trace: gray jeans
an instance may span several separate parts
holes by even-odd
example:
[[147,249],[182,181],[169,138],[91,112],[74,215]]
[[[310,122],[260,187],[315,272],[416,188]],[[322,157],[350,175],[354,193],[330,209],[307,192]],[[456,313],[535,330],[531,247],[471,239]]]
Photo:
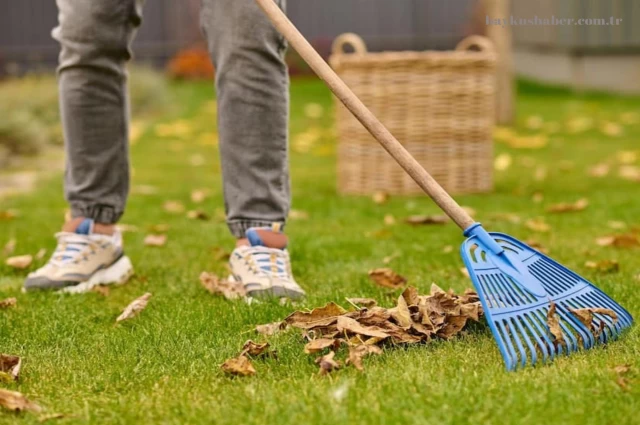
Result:
[[[290,203],[288,163],[288,75],[284,61],[285,41],[272,26],[253,0],[202,0],[201,24],[216,70],[216,89],[218,101],[218,123],[225,203],[229,227],[234,236],[243,238],[246,228],[285,222]],[[60,24],[53,30],[53,37],[61,43],[59,70],[60,103],[66,150],[65,196],[70,204],[72,215],[92,218],[101,223],[115,223],[124,212],[129,189],[128,129],[128,98],[125,65],[131,57],[130,46],[141,21],[144,0],[57,0]],[[280,6],[284,8],[286,0],[279,0]]]

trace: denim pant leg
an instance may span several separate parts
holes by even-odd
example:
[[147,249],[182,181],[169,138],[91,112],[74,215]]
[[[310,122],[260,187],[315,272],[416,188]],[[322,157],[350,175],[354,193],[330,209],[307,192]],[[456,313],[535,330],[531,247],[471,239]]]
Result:
[[61,117],[64,131],[66,158],[65,185],[65,195],[74,217],[81,216],[92,218],[101,223],[115,223],[124,212],[129,186],[128,133],[128,101],[125,64],[132,57],[129,48],[141,19],[143,0],[57,0],[59,15],[59,24],[53,31],[53,36],[61,45],[58,70]]
[[[284,223],[289,210],[290,194],[288,153],[289,78],[284,58],[286,42],[264,15],[254,0],[203,0],[201,22],[216,71],[216,88],[218,103],[218,118],[221,162],[224,184],[224,194],[228,225],[234,236],[243,237],[248,227],[268,226],[273,223]],[[285,8],[285,0],[279,0],[280,7]]]

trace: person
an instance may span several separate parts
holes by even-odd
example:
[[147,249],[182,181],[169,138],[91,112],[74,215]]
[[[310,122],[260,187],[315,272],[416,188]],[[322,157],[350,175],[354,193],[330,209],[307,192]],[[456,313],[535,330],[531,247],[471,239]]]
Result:
[[[66,166],[64,188],[72,217],[56,235],[58,244],[48,264],[27,276],[24,284],[25,290],[55,289],[82,293],[95,285],[126,281],[133,273],[130,259],[124,255],[122,237],[116,226],[125,209],[129,188],[127,62],[131,57],[130,46],[141,23],[144,0],[57,0],[59,24],[51,33],[61,46],[58,71],[61,114],[65,140]],[[215,81],[218,105],[218,120],[224,196],[228,228],[238,241],[230,259],[231,276],[242,282],[249,296],[303,297],[305,293],[292,276],[286,236],[282,231],[290,204],[290,189],[288,165],[288,137],[289,79],[284,57],[287,43],[271,24],[253,0],[202,0],[201,24],[216,72]],[[275,0],[284,9],[286,0]]]

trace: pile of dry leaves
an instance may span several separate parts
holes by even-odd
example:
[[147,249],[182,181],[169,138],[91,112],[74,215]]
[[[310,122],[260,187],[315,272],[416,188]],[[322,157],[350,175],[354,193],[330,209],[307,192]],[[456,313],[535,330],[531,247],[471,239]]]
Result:
[[[333,302],[310,311],[297,311],[288,316],[284,321],[257,327],[256,331],[266,335],[270,335],[286,328],[298,328],[307,342],[304,348],[304,352],[311,355],[320,354],[316,361],[320,368],[320,373],[325,374],[343,365],[335,357],[341,346],[349,347],[346,362],[363,371],[362,358],[369,354],[381,354],[384,347],[396,344],[406,344],[427,343],[434,339],[448,339],[458,334],[470,320],[479,321],[482,314],[482,309],[477,293],[468,289],[461,295],[457,295],[451,289],[447,292],[433,284],[429,295],[420,295],[415,287],[407,287],[398,299],[396,307],[390,308],[379,307],[375,300],[367,298],[355,298],[347,299],[353,308],[347,310]],[[268,352],[269,344],[257,344],[248,340],[239,356],[229,360],[222,365],[223,371],[236,375],[251,375],[256,373],[249,359]]]

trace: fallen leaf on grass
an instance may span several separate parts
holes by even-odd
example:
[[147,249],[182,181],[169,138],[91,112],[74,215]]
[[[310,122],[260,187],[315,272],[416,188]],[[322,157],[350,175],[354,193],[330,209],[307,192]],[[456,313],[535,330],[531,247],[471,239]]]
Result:
[[631,365],[627,364],[615,366],[612,370],[616,373],[617,377],[616,381],[617,385],[621,387],[624,391],[629,390],[629,381],[627,376],[631,371]]
[[605,122],[600,126],[600,131],[604,134],[611,137],[618,137],[622,135],[624,131],[623,132],[623,128],[620,124],[613,122]]
[[304,329],[312,329],[316,327],[328,326],[337,322],[338,317],[347,312],[344,309],[335,303],[331,302],[323,307],[316,308],[308,312],[297,311],[285,318],[284,322],[294,327]]
[[15,307],[17,303],[17,299],[13,297],[9,298],[7,298],[3,300],[0,300],[0,309],[7,309],[5,308]]
[[371,280],[380,286],[387,288],[393,289],[397,289],[402,287],[406,284],[407,280],[406,278],[396,273],[390,268],[380,268],[369,271],[368,275]]
[[206,221],[210,219],[210,216],[205,212],[201,210],[191,210],[187,212],[187,218],[192,219],[194,219]]
[[17,217],[19,216],[19,214],[17,210],[0,210],[0,221],[7,221],[12,220]]
[[15,250],[17,243],[16,239],[12,237],[5,245],[3,249],[3,256],[7,256],[13,253]]
[[138,315],[141,311],[145,309],[152,294],[150,293],[145,293],[145,294],[131,302],[124,310],[121,315],[117,317],[116,322],[119,322],[130,319]]
[[373,345],[360,344],[355,346],[349,347],[349,353],[348,358],[346,362],[347,365],[352,364],[357,370],[361,371],[365,370],[363,366],[362,361],[364,357],[370,354],[374,354],[378,355],[382,354],[382,350],[380,347]]
[[613,370],[615,373],[620,374],[624,374],[628,373],[631,369],[631,365],[629,364],[622,364],[624,365],[619,365],[614,367]]
[[511,165],[512,163],[512,156],[506,153],[504,153],[497,156],[494,161],[494,169],[498,171],[504,171],[508,169]]
[[288,218],[292,220],[305,220],[309,219],[309,213],[305,211],[299,210],[293,210],[293,209],[289,211]]
[[48,414],[39,416],[38,418],[38,422],[42,423],[47,422],[51,420],[66,418],[67,416],[66,414],[58,413],[51,413],[53,414]]
[[272,323],[255,326],[255,331],[260,334],[267,336],[273,335],[281,331],[287,325],[283,322],[280,321]]
[[365,308],[370,309],[376,306],[378,302],[374,299],[370,298],[347,298],[347,301],[355,306],[359,308],[361,307]]
[[612,220],[607,222],[607,226],[612,229],[618,230],[625,229],[627,226],[625,222],[621,221],[618,221]]
[[311,341],[305,345],[304,350],[305,354],[315,354],[324,350],[325,349],[330,348],[333,350],[337,349],[340,344],[340,340],[336,339],[326,338],[319,338]]
[[341,367],[340,363],[334,360],[335,354],[336,352],[332,351],[327,354],[316,359],[315,362],[319,365],[320,369],[319,374],[321,375],[325,375],[331,372],[336,369],[338,369]]
[[618,171],[618,176],[622,178],[629,181],[636,182],[640,181],[640,168],[636,166],[630,165],[626,165],[620,167]]
[[242,347],[242,351],[240,355],[248,355],[252,357],[257,357],[269,355],[273,353],[273,351],[269,351],[270,345],[268,342],[263,343],[259,344],[249,339]]
[[213,249],[212,247],[213,258],[215,261],[219,261],[228,260],[230,257],[230,252],[225,249],[221,247],[214,247]]
[[621,248],[629,248],[636,247],[640,245],[640,241],[637,235],[629,233],[631,234],[625,234],[606,236],[600,237],[596,239],[596,243],[600,246],[611,246]]
[[396,224],[396,220],[394,216],[390,214],[386,214],[384,217],[383,221],[385,225],[389,226],[394,225]]
[[99,294],[105,297],[109,296],[110,292],[110,290],[109,286],[103,285],[97,285],[92,288],[91,287],[91,292],[94,292]]
[[167,224],[156,224],[148,226],[148,230],[153,233],[161,234],[162,233],[166,233],[170,228],[171,227]]
[[601,260],[599,261],[589,261],[585,262],[585,267],[593,269],[599,272],[606,273],[611,273],[619,271],[619,263],[615,260]]
[[315,103],[307,103],[304,107],[304,113],[307,118],[316,119],[317,119],[321,118],[324,114],[324,108],[321,104]]
[[25,411],[27,410],[36,412],[40,412],[42,409],[40,406],[30,401],[22,394],[18,392],[0,389],[0,406],[11,411]]
[[248,358],[243,354],[235,358],[229,359],[222,364],[221,368],[225,373],[236,376],[248,376],[255,375],[256,371]]
[[439,225],[445,224],[449,222],[449,217],[445,215],[413,215],[415,216],[410,216],[405,219],[405,223],[412,225],[430,225],[434,224]]
[[134,233],[139,231],[139,229],[137,226],[128,224],[120,223],[116,225],[116,228],[122,233],[128,233],[126,232]]
[[547,324],[551,333],[554,338],[553,342],[556,347],[560,346],[565,346],[566,344],[560,325],[560,321],[559,317],[556,312],[556,304],[552,301],[550,301],[550,307],[547,313]]
[[376,204],[381,205],[387,202],[389,198],[389,197],[388,193],[381,191],[377,191],[373,193],[372,198],[373,202]]
[[197,190],[193,190],[191,193],[190,197],[192,202],[196,203],[200,203],[204,202],[209,195],[209,191],[205,189],[199,189]]
[[551,227],[541,218],[536,218],[538,219],[532,219],[528,220],[525,222],[525,226],[529,229],[536,232],[540,232],[542,233],[550,231]]
[[362,325],[357,321],[348,317],[344,316],[339,316],[336,324],[338,332],[349,332],[354,334],[367,336],[384,339],[390,336],[388,333],[384,332],[384,330],[380,328],[372,326],[371,327]]
[[561,203],[553,205],[547,208],[547,212],[554,213],[560,213],[581,211],[587,208],[589,204],[588,199],[582,198],[573,203]]
[[221,279],[216,275],[208,272],[202,272],[199,278],[203,287],[213,294],[223,295],[226,299],[233,300],[245,297],[246,296],[246,292],[242,283],[233,280]]
[[19,269],[25,269],[29,267],[33,261],[33,257],[30,255],[22,255],[18,256],[10,257],[5,260],[5,264],[8,266]]
[[184,212],[185,211],[185,207],[181,202],[177,201],[166,201],[163,205],[163,209],[167,212],[174,214],[179,214]]
[[167,235],[161,234],[155,235],[157,234],[150,234],[145,237],[144,242],[143,242],[145,246],[160,247],[164,246],[166,244],[167,240]]
[[22,363],[22,359],[18,356],[4,354],[0,354],[0,377],[2,377],[2,374],[6,374],[8,378],[12,381],[17,381],[19,377],[20,372]]
[[593,166],[588,170],[588,174],[593,177],[598,177],[598,178],[607,176],[608,175],[610,171],[610,167],[608,164],[604,163],[600,163]]

